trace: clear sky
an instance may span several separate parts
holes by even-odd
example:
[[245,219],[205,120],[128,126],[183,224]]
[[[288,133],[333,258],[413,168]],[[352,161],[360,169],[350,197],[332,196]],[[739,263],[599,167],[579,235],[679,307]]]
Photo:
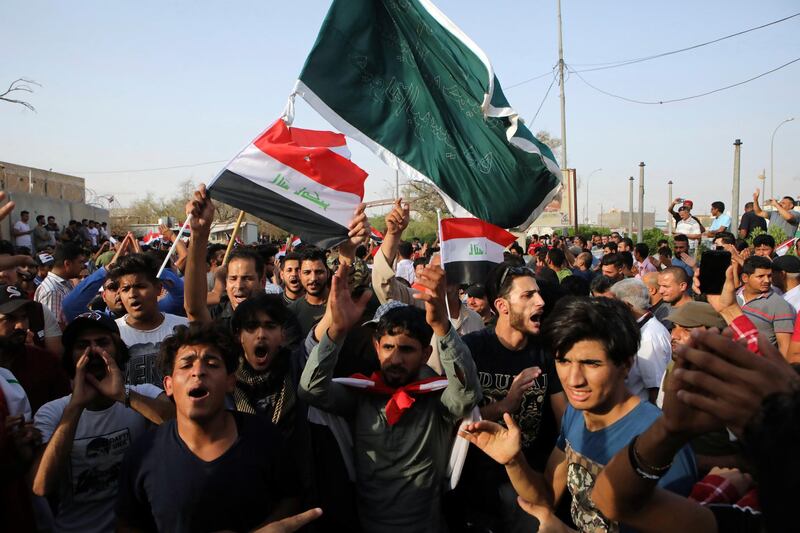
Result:
[[[38,112],[0,102],[0,160],[84,176],[88,187],[100,195],[113,194],[124,205],[148,192],[170,197],[183,180],[207,181],[220,170],[222,163],[153,172],[106,173],[112,171],[176,166],[228,159],[280,115],[330,2],[315,0],[125,2],[4,0],[0,90],[17,77],[31,78],[43,86],[27,97]],[[667,199],[667,180],[674,180],[674,195],[693,199],[702,214],[715,199],[730,203],[734,138],[742,139],[742,204],[750,198],[761,170],[770,168],[770,136],[779,122],[794,115],[798,119],[783,126],[774,139],[776,195],[800,194],[800,61],[772,75],[731,90],[687,102],[662,105],[638,105],[611,98],[589,88],[573,74],[566,82],[568,161],[581,178],[602,167],[590,180],[589,212],[593,221],[601,208],[627,208],[627,177],[638,174],[638,162],[646,162],[646,209],[657,208],[661,219]],[[636,58],[695,44],[800,12],[797,0],[764,1],[720,0],[667,2],[563,0],[565,61],[579,71],[582,65]],[[697,50],[621,68],[582,73],[589,82],[606,91],[642,100],[660,100],[696,94],[743,80],[800,57],[800,22],[798,18]],[[504,88],[550,70],[557,60],[556,0],[516,1],[439,0],[436,4],[486,51]],[[395,174],[355,141],[350,142],[354,161],[368,171],[367,199],[390,197]],[[527,120],[534,115],[552,78],[546,77],[505,91],[512,104]],[[558,91],[555,85],[531,129],[560,134]],[[326,129],[325,122],[298,100],[295,125]],[[578,201],[581,215],[586,199],[582,178]]]

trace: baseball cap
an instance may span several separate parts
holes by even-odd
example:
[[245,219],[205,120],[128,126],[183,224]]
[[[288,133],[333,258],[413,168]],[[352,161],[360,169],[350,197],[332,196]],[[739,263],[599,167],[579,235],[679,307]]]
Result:
[[54,265],[54,258],[51,254],[47,253],[39,253],[36,257],[36,261],[37,265],[44,266]]
[[385,303],[379,306],[375,312],[373,319],[367,321],[362,324],[363,326],[372,325],[376,325],[385,314],[389,311],[398,308],[407,306],[408,305],[397,300],[390,300]]
[[785,255],[776,258],[772,263],[773,269],[782,271],[788,273],[800,273],[800,258],[795,256]]
[[715,327],[721,329],[726,328],[726,322],[722,317],[710,304],[703,302],[692,301],[672,309],[667,317],[668,320],[682,327],[690,328],[702,326],[707,327]]
[[19,289],[12,285],[0,285],[0,314],[9,314],[25,306],[34,304],[32,300],[27,299]]
[[486,290],[484,286],[480,284],[473,284],[466,289],[466,293],[469,297],[478,298],[482,299],[487,298]]
[[109,316],[96,310],[79,315],[67,325],[62,335],[62,343],[65,348],[70,348],[79,334],[89,328],[101,329],[111,333],[119,335],[119,329],[115,321]]
[[685,207],[689,209],[692,209],[693,207],[693,201],[689,200],[684,200],[683,205]]

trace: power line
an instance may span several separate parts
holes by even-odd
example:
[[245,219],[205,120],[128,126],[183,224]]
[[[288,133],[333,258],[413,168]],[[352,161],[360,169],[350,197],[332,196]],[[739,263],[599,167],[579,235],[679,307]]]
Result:
[[551,70],[547,72],[533,77],[511,85],[505,87],[505,90],[509,90],[531,82],[545,77],[552,74],[554,68],[556,67],[554,66]]
[[695,95],[672,99],[655,101],[648,101],[640,100],[612,93],[599,88],[589,82],[576,71],[568,67],[568,70],[574,74],[584,83],[588,86],[597,91],[608,96],[633,103],[649,105],[655,105],[679,102],[699,98],[745,84],[773,73],[799,61],[799,57],[777,67],[745,80],[732,84]]
[[557,74],[553,73],[553,78],[546,92],[539,105],[535,114],[528,125],[529,126],[533,125],[541,110],[557,78]]
[[589,72],[593,71],[617,68],[654,59],[676,54],[699,48],[725,40],[768,27],[791,19],[800,16],[800,12],[789,16],[757,26],[750,28],[708,41],[690,46],[666,52],[638,58],[603,63],[573,64],[575,66],[593,66],[597,68],[583,69],[575,72]]
[[130,173],[149,172],[156,171],[177,169],[194,167],[228,162],[230,160],[226,159],[227,160],[221,160],[204,162],[192,164],[180,165],[165,167],[141,169],[121,170],[93,171],[73,172],[72,174],[82,175],[87,174],[113,174]]

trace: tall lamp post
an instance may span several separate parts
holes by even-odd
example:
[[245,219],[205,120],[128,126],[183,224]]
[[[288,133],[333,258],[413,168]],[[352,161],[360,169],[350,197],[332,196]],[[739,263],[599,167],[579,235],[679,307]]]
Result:
[[585,214],[584,221],[587,226],[589,223],[589,216],[588,212],[589,200],[589,180],[595,173],[604,170],[601,168],[597,168],[588,175],[586,179],[586,195]]
[[786,119],[777,125],[773,132],[771,137],[770,154],[770,163],[771,167],[770,174],[770,179],[771,183],[770,188],[770,198],[773,199],[775,198],[774,193],[774,141],[775,135],[780,127],[786,123],[793,121],[794,117]]

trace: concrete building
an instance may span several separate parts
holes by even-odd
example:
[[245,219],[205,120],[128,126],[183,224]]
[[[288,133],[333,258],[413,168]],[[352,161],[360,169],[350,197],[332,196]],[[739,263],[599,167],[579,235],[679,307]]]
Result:
[[[599,226],[607,227],[613,230],[629,233],[629,226],[630,216],[628,211],[622,211],[615,208],[600,214]],[[644,230],[656,227],[655,212],[644,212]],[[635,231],[639,215],[637,210],[633,213],[634,231]]]
[[109,222],[109,211],[100,207],[86,204],[86,194],[84,178],[7,162],[0,161],[0,190],[6,192],[17,205],[11,215],[0,223],[0,236],[5,239],[10,239],[10,226],[19,219],[19,213],[25,209],[31,213],[31,225],[34,226],[37,215],[54,216],[58,224],[63,227],[72,219],[78,220],[89,219],[104,222]]

